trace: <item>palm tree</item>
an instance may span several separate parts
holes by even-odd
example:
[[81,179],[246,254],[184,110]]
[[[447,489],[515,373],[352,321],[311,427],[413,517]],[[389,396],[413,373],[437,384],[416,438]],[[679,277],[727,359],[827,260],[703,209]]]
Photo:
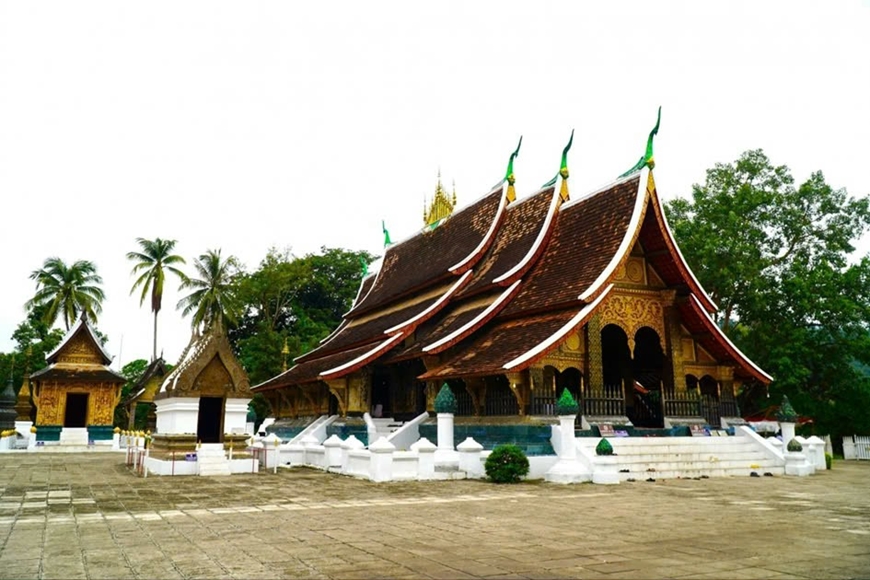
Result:
[[69,266],[58,257],[52,257],[45,260],[42,268],[31,273],[30,278],[37,281],[37,290],[34,296],[24,304],[28,312],[38,308],[45,308],[43,320],[49,327],[53,326],[59,315],[62,316],[66,330],[73,324],[81,311],[85,311],[92,321],[96,321],[97,316],[102,310],[101,303],[106,297],[99,285],[104,281],[96,272],[95,263],[85,260],[79,260]]
[[194,266],[199,278],[190,278],[181,284],[181,289],[190,288],[194,290],[178,302],[177,308],[182,310],[183,317],[192,313],[191,325],[195,328],[201,325],[207,328],[217,321],[231,325],[236,323],[242,311],[242,307],[237,294],[236,276],[241,272],[241,266],[237,258],[230,256],[224,261],[221,257],[221,250],[209,250],[195,259]]
[[175,246],[177,240],[165,240],[158,238],[151,240],[136,238],[137,242],[141,248],[141,252],[129,252],[126,258],[136,262],[130,274],[139,276],[131,287],[131,295],[138,287],[142,287],[140,307],[143,303],[150,289],[151,295],[151,309],[154,314],[153,348],[152,361],[156,360],[157,334],[157,324],[158,314],[162,307],[162,301],[165,277],[165,272],[168,271],[179,277],[183,283],[186,279],[186,274],[172,265],[186,263],[182,257],[171,253]]

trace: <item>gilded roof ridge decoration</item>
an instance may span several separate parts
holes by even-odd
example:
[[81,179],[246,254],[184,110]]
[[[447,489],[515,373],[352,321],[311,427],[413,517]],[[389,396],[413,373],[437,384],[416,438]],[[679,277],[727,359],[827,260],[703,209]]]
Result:
[[647,205],[649,194],[648,190],[649,178],[645,185],[642,177],[639,182],[635,203],[630,222],[620,245],[608,264],[591,285],[578,296],[578,300],[585,302],[594,297],[614,275],[619,265],[629,254],[638,236]]
[[426,203],[424,196],[424,220],[425,228],[431,228],[451,216],[457,203],[457,199],[454,184],[452,197],[448,195],[441,182],[441,172],[439,167],[436,188],[429,206],[428,211],[425,207]]
[[[439,282],[462,274],[478,260],[485,250],[494,230],[493,222],[500,220],[504,208],[503,187],[494,189],[471,204],[454,213],[447,223],[427,233],[422,232],[389,247],[385,253],[382,266],[369,294],[344,316],[353,316],[363,312],[368,312]],[[456,265],[463,265],[462,268],[451,270]]]
[[690,293],[690,302],[691,306],[701,318],[703,323],[714,336],[724,342],[737,360],[744,363],[751,370],[755,372],[751,373],[761,382],[767,384],[773,381],[773,377],[760,368],[735,345],[715,322],[694,293]]
[[510,371],[516,371],[525,369],[539,359],[547,355],[552,349],[557,347],[561,340],[577,327],[583,325],[613,288],[613,284],[609,284],[592,302],[587,304],[573,317],[555,333],[528,351],[504,364],[503,369]]
[[84,310],[74,325],[64,336],[56,347],[46,355],[46,361],[50,363],[60,352],[78,333],[80,329],[84,326],[91,340],[97,348],[98,352],[104,359],[103,364],[107,365],[111,363],[113,359],[104,348],[90,323]]

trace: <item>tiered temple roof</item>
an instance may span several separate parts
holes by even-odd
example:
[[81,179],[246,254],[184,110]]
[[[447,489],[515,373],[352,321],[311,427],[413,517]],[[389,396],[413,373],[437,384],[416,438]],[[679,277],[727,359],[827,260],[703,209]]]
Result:
[[722,364],[734,366],[734,377],[767,383],[772,379],[737,349],[709,316],[717,309],[690,271],[669,230],[653,179],[651,161],[601,189],[567,202],[567,169],[543,188],[520,201],[510,202],[508,180],[462,210],[406,240],[387,248],[380,271],[364,279],[356,300],[339,328],[316,349],[298,358],[294,367],[254,388],[262,392],[299,384],[340,378],[366,366],[426,357],[426,371],[416,377],[424,381],[522,371],[541,359],[590,320],[607,298],[635,247],[641,248],[661,286],[676,290],[678,312],[687,331]]

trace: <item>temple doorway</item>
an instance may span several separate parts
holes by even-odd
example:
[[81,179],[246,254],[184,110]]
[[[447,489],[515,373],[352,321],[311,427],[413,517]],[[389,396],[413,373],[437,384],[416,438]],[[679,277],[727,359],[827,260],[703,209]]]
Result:
[[87,426],[87,413],[89,394],[85,393],[67,393],[66,398],[66,403],[64,421],[64,427],[75,428],[82,428]]
[[648,327],[642,327],[635,333],[635,347],[632,365],[633,387],[635,401],[633,422],[638,426],[658,428],[663,427],[663,413],[662,409],[663,401],[662,384],[664,364],[664,355],[660,338],[655,330]]
[[221,397],[201,397],[199,401],[199,406],[197,432],[197,437],[200,442],[205,443],[220,443],[222,440],[222,422],[224,410],[224,399]]
[[381,372],[375,371],[372,377],[371,412],[371,416],[375,418],[385,417],[389,417],[392,412],[390,401],[389,375]]

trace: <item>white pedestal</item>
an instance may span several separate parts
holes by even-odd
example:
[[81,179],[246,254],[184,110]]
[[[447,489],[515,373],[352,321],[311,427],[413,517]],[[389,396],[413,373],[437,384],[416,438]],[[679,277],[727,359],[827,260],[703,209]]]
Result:
[[593,483],[600,484],[610,485],[619,483],[619,479],[617,458],[612,456],[596,456],[592,462],[593,466],[592,479]]

